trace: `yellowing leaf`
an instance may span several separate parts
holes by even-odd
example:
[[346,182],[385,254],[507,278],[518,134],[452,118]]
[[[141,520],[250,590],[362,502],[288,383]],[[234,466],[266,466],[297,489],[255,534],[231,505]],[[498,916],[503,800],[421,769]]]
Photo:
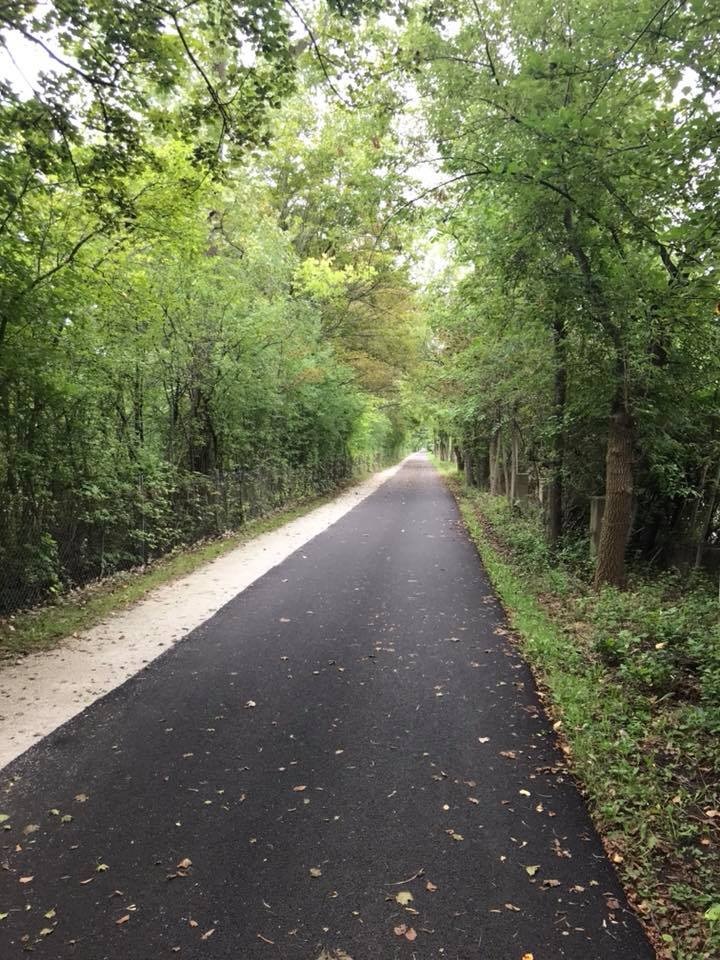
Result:
[[53,919],[56,915],[56,910],[53,907],[44,914],[45,919]]
[[534,877],[537,873],[540,868],[540,865],[531,865],[525,867],[526,872],[530,877]]
[[411,892],[407,891],[401,891],[397,893],[395,898],[398,903],[403,906],[407,906],[409,903],[413,902],[414,898]]

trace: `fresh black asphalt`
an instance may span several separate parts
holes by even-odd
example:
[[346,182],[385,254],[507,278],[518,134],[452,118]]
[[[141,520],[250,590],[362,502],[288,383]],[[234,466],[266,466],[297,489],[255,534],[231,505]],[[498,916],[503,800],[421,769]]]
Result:
[[0,811],[8,816],[0,835],[0,957],[5,960],[31,950],[36,958],[144,960],[175,956],[216,960],[394,960],[523,960],[650,960],[653,954],[627,904],[540,707],[529,671],[504,632],[504,617],[447,489],[427,461],[415,457],[373,495],[258,581],[146,669],[45,739],[1,772]]

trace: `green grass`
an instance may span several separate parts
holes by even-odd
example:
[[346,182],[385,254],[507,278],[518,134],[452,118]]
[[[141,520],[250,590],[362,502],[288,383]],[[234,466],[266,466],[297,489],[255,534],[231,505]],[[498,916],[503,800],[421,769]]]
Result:
[[[53,647],[63,638],[91,627],[110,614],[130,605],[143,597],[154,588],[184,576],[251,539],[281,526],[334,499],[341,490],[337,490],[329,494],[306,500],[263,518],[248,522],[241,530],[228,536],[179,550],[152,563],[149,568],[119,574],[60,599],[56,603],[18,614],[8,620],[0,621],[0,660],[23,655]],[[360,482],[364,476],[356,476],[351,483]]]
[[[720,861],[716,820],[704,812],[720,809],[718,790],[720,712],[713,662],[718,649],[709,640],[718,611],[702,586],[681,594],[675,581],[634,578],[629,593],[609,591],[594,595],[588,586],[584,561],[550,558],[537,518],[514,514],[503,499],[465,487],[451,464],[437,464],[458,500],[463,519],[535,673],[562,738],[563,747],[588,800],[591,813],[636,908],[651,935],[660,956],[680,960],[709,960],[720,956],[720,922],[711,922],[714,904],[720,903]],[[705,649],[691,671],[686,665],[692,650],[693,630],[705,639]],[[624,660],[610,641],[620,636],[620,654],[630,645]],[[685,673],[674,663],[672,649],[685,667]]]

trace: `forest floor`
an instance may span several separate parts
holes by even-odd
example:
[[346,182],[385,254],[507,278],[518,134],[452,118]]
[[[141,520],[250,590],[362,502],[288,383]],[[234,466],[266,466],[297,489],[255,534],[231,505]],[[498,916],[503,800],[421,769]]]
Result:
[[131,960],[168,956],[301,960],[427,960],[446,957],[455,960],[651,960],[653,953],[628,903],[560,750],[532,679],[448,489],[424,458],[411,458],[392,479],[254,583],[132,678],[26,752],[5,770],[0,801],[3,869],[0,873],[0,952],[5,958],[31,948],[39,958],[100,957]]
[[0,767],[9,762],[38,740],[126,680],[208,618],[233,597],[312,538],[322,532],[380,486],[399,469],[398,465],[377,473],[334,496],[295,507],[243,528],[240,534],[184,551],[144,572],[122,575],[119,583],[99,584],[56,606],[25,614],[5,626],[14,626],[0,646],[13,659],[0,660]]
[[670,960],[712,960],[720,955],[720,800],[718,791],[720,707],[718,696],[720,640],[716,584],[710,577],[633,568],[627,590],[594,591],[587,544],[578,543],[551,557],[539,517],[529,504],[524,510],[510,509],[506,499],[465,485],[453,465],[438,464],[460,505],[462,516],[510,618],[521,651],[531,663],[570,764],[587,797],[592,816],[661,957]]

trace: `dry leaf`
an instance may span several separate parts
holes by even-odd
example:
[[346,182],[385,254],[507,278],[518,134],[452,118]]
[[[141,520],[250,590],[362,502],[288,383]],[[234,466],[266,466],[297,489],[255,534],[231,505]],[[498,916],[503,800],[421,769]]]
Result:
[[256,702],[252,700],[248,700],[244,705],[246,709],[255,708],[257,704],[256,703]]
[[523,796],[530,797],[531,795],[529,791],[524,789],[519,789],[518,793]]
[[185,870],[191,867],[192,863],[191,859],[186,857],[179,861],[176,868]]
[[310,868],[309,872],[312,877],[315,878],[322,876],[322,872],[319,868],[315,867],[311,868]]
[[531,953],[526,953],[522,956],[521,960],[534,960],[534,955]]
[[478,798],[472,797],[468,797],[467,800],[471,803],[475,805],[479,805],[480,802]]
[[395,900],[402,906],[406,906],[410,903],[415,899],[410,891],[401,891],[396,894]]
[[394,927],[394,932],[396,936],[404,936],[407,930],[407,926],[405,924],[401,924]]
[[22,884],[26,884],[31,882],[34,878],[34,876],[28,876],[24,877],[20,877],[18,881]]
[[306,790],[307,789],[306,785],[297,785],[292,788],[294,792],[302,792]]
[[504,905],[507,910],[514,912],[521,912],[519,907],[518,907],[511,903],[505,903]]
[[129,913],[123,916],[117,920],[115,921],[116,925],[120,925],[125,923],[129,921],[130,917]]
[[537,873],[540,868],[540,865],[531,865],[525,867],[526,872],[530,877],[534,877]]
[[206,940],[210,938],[214,933],[216,928],[211,928],[203,934],[202,934],[200,939],[202,940]]
[[428,881],[425,888],[429,892],[436,892],[438,888],[436,885],[429,881]]
[[84,793],[80,793],[74,797],[75,802],[84,803],[88,800],[88,796]]
[[542,888],[554,888],[560,886],[560,881],[556,879],[545,879],[542,883]]
[[39,931],[39,935],[45,937],[53,933],[55,928],[45,927]]
[[482,744],[489,742],[490,737],[478,737],[478,742]]
[[417,934],[414,928],[410,927],[405,934],[405,939],[412,942],[417,938]]

